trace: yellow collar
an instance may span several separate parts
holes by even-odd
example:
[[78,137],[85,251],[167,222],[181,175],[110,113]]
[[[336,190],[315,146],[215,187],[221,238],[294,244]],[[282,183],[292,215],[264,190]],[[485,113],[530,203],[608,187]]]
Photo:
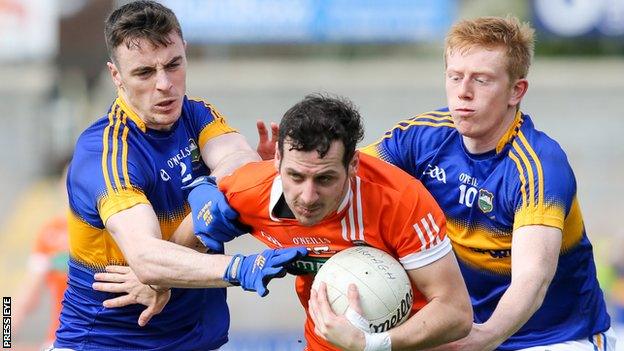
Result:
[[119,94],[116,100],[115,99],[115,104],[119,105],[124,113],[145,133],[147,128],[144,122],[130,107],[123,99]]
[[511,141],[517,134],[523,121],[522,114],[519,109],[516,113],[514,120],[505,134],[501,138],[498,143],[496,147],[496,152],[497,154],[501,152],[507,143]]

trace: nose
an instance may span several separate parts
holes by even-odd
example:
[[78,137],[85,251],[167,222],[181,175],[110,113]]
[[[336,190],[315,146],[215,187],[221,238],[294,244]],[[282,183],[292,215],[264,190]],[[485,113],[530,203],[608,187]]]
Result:
[[319,198],[318,191],[317,193],[316,187],[313,181],[310,180],[301,185],[303,188],[300,196],[300,200],[301,200],[303,204],[308,205],[314,204]]
[[168,73],[164,70],[158,70],[156,74],[156,89],[162,91],[166,91],[168,90],[172,87],[172,83]]
[[464,77],[459,85],[458,91],[458,95],[459,99],[464,100],[471,100],[473,97],[473,93],[470,78],[468,77]]

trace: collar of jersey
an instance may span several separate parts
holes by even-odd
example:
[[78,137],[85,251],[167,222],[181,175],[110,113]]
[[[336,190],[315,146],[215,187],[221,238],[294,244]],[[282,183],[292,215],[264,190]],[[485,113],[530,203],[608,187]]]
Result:
[[502,152],[505,147],[517,134],[521,126],[523,121],[522,114],[519,109],[516,113],[514,120],[507,131],[502,137],[499,141],[496,147],[496,154]]
[[[282,185],[281,176],[278,175],[274,178],[271,190],[269,208],[269,215],[271,220],[276,222],[280,222],[283,220],[274,216],[273,215],[273,210],[276,205],[283,194],[283,189]],[[347,208],[350,202],[352,192],[351,181],[349,188],[347,192],[343,198],[335,213],[327,216],[321,221],[331,217],[336,214],[346,213],[345,209]]]
[[141,129],[141,131],[145,133],[147,130],[146,126],[144,122],[130,107],[123,99],[118,93],[118,96],[115,102],[115,103],[119,105],[124,113]]

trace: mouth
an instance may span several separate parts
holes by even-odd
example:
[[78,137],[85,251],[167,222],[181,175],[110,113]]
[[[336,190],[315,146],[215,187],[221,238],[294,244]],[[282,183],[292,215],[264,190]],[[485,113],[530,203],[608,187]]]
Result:
[[303,216],[308,217],[314,216],[320,209],[322,207],[318,206],[307,207],[303,206],[296,206],[297,212]]
[[468,117],[476,112],[475,111],[475,110],[467,108],[457,108],[453,111],[455,111],[455,113],[461,117]]
[[176,98],[172,98],[164,100],[163,100],[154,105],[155,109],[160,112],[166,112],[170,110],[174,107],[177,100]]

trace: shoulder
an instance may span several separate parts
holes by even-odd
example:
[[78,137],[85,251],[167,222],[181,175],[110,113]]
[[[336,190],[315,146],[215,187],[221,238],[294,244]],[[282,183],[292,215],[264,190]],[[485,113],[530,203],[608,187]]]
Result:
[[565,152],[559,143],[544,132],[536,129],[530,117],[525,115],[525,119],[522,125],[512,143],[509,153],[509,156],[519,161],[523,169],[534,168],[537,173],[546,169],[551,173],[557,174],[570,173],[571,169],[567,156]]
[[251,162],[240,167],[231,174],[222,178],[219,182],[219,188],[228,194],[240,193],[254,189],[264,188],[262,185],[271,184],[277,173],[272,159],[267,161]]
[[108,127],[114,125],[113,119],[114,117],[109,115],[105,115],[94,122],[81,133],[78,138],[76,144],[75,152],[79,153],[81,152],[98,151],[102,150],[104,134]]
[[223,118],[219,112],[213,104],[209,102],[204,99],[197,97],[185,97],[184,99],[183,108],[188,112],[190,116],[210,116],[213,118]]
[[422,137],[443,137],[449,133],[452,133],[455,129],[451,115],[447,108],[440,109],[419,114],[407,119],[398,122],[393,129],[394,132],[399,133],[417,133]]
[[[410,154],[415,152],[420,153],[434,149],[450,136],[457,132],[447,107],[441,109],[435,110],[419,114],[410,118],[399,121],[376,142],[364,148],[363,151],[372,155],[377,155],[393,163],[397,156],[406,153]],[[389,154],[395,157],[383,157]]]

